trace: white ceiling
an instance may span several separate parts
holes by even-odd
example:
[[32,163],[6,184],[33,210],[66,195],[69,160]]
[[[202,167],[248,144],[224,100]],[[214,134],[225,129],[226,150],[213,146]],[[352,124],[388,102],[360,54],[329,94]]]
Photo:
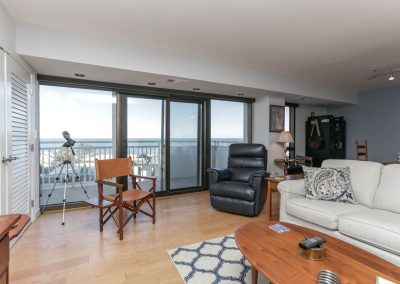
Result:
[[277,1],[267,0],[205,0],[199,1],[177,0],[112,0],[58,0],[0,0],[16,21],[78,34],[164,50],[191,56],[201,57],[222,62],[227,62],[260,70],[270,71],[320,83],[335,84],[360,90],[390,84],[385,80],[367,81],[372,69],[382,70],[400,66],[400,33],[396,30],[400,25],[400,0],[338,0],[332,1],[310,0]]

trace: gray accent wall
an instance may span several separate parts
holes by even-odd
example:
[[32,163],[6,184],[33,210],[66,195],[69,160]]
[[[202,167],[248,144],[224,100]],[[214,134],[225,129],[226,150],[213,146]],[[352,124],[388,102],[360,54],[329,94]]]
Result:
[[344,116],[347,124],[346,134],[347,136],[347,150],[346,157],[349,159],[355,159],[355,146],[354,142],[356,139],[361,140],[368,139],[369,161],[395,161],[398,159],[397,154],[400,150],[400,86],[393,86],[383,88],[366,91],[361,92],[359,96],[359,103],[355,105],[333,108],[328,108],[328,113],[335,116]]

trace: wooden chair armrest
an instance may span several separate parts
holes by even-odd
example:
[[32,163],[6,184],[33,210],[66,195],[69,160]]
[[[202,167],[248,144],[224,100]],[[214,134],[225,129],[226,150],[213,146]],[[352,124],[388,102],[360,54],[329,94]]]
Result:
[[157,179],[156,177],[148,176],[142,176],[130,174],[131,177],[144,179],[157,180]]
[[123,185],[121,184],[108,181],[98,180],[96,180],[96,183],[106,185],[113,186],[119,188],[123,188]]

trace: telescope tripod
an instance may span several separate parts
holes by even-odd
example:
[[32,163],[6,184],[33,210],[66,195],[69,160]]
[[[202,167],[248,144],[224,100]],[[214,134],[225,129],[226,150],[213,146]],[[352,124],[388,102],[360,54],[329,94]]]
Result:
[[[62,165],[60,170],[53,185],[52,189],[50,193],[48,196],[46,203],[42,209],[41,213],[44,213],[50,199],[62,174],[65,168],[63,184],[64,182],[63,201],[63,206],[62,225],[66,224],[65,223],[65,217],[66,201],[67,185],[69,182],[69,177],[68,170],[70,166],[71,168],[83,191],[87,198],[89,199],[89,197],[76,171],[72,165],[71,161],[67,159],[66,159],[60,164]],[[68,156],[68,148],[70,147],[67,147],[67,158]],[[72,153],[74,153],[73,150]]]

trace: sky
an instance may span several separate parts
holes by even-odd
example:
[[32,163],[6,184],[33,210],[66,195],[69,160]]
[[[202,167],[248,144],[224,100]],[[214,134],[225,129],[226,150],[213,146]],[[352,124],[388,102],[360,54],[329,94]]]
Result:
[[[112,138],[113,126],[113,111],[116,101],[111,92],[40,85],[40,135],[41,139],[62,138],[62,131],[69,131],[72,139],[95,138]],[[135,98],[128,98],[128,138],[161,138],[161,132],[162,100]],[[243,138],[244,128],[243,124],[244,110],[244,103],[212,100],[211,114],[212,118],[211,133],[212,138]],[[172,102],[170,107],[171,113],[171,138],[197,138],[198,111],[197,104],[191,103]]]

